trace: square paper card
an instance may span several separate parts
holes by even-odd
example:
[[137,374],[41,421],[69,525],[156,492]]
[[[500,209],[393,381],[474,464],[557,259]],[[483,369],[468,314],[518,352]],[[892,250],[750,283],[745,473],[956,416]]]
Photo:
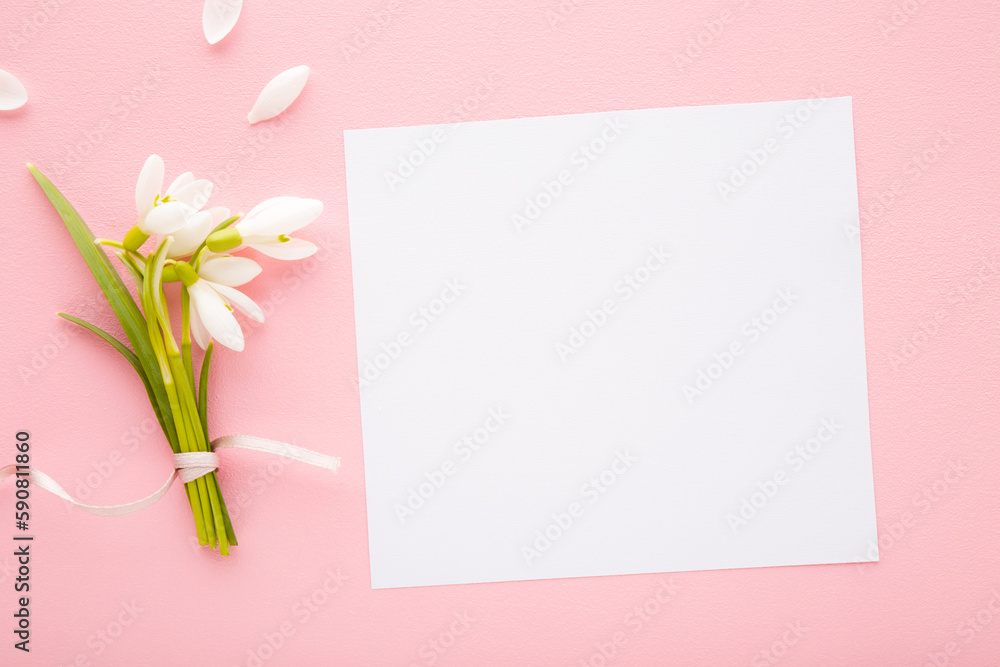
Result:
[[877,559],[863,327],[856,174],[850,97],[798,101],[630,111],[345,132],[372,585],[378,588],[711,569],[868,561]]

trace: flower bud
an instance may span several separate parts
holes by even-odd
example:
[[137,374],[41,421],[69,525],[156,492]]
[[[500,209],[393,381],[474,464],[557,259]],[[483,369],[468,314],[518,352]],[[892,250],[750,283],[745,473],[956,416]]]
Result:
[[188,262],[180,261],[173,265],[173,267],[177,277],[182,281],[185,287],[189,287],[196,283],[199,279],[198,275]]
[[209,250],[216,253],[222,253],[237,248],[243,244],[243,239],[238,229],[230,227],[225,229],[215,232],[208,236],[206,244]]
[[143,231],[137,226],[133,226],[127,233],[123,241],[123,244],[128,250],[135,251],[144,244],[149,237],[149,235]]

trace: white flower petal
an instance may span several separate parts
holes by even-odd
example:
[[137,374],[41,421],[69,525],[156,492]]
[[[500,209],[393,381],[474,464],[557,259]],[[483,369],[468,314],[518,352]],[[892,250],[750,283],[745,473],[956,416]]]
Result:
[[286,205],[292,202],[298,201],[299,197],[285,196],[279,196],[265,200],[250,210],[250,212],[244,216],[244,222],[255,217],[263,211],[275,205]]
[[189,171],[178,176],[163,194],[166,195],[171,195],[181,188],[195,181],[193,173]]
[[269,119],[283,112],[300,94],[308,78],[310,71],[308,66],[302,65],[282,72],[272,79],[264,88],[260,94],[253,108],[248,115],[248,122],[252,124]]
[[323,212],[323,203],[315,199],[296,199],[267,207],[253,217],[248,217],[239,223],[239,231],[244,237],[257,236],[275,236],[283,234],[290,234],[306,226]]
[[250,247],[260,252],[273,258],[284,260],[294,260],[306,258],[316,253],[318,249],[316,245],[308,241],[302,239],[292,238],[288,242],[269,244],[250,244]]
[[243,293],[231,287],[221,284],[214,283],[210,281],[203,281],[208,283],[210,287],[216,290],[223,298],[234,306],[241,312],[257,322],[264,322],[264,315],[262,309],[253,301]]
[[4,70],[0,70],[0,110],[7,111],[19,108],[25,104],[28,98],[26,89],[17,78]]
[[225,303],[222,298],[207,281],[199,280],[188,288],[191,299],[192,306],[197,309],[201,322],[210,335],[221,344],[236,351],[241,351],[244,346],[244,338],[241,328],[232,311]]
[[213,228],[231,216],[231,212],[228,208],[219,206],[221,207],[213,207],[207,211],[212,215]]
[[211,210],[207,210],[192,215],[182,227],[171,235],[174,240],[169,249],[166,256],[171,259],[190,255],[205,239],[217,223],[215,224]]
[[258,263],[251,259],[244,257],[222,256],[213,256],[203,263],[198,272],[200,277],[212,282],[233,287],[245,284],[261,273],[262,269]]
[[201,320],[197,308],[191,308],[190,315],[190,320],[191,334],[195,341],[202,349],[206,349],[211,339],[211,337]]
[[140,173],[136,186],[136,202],[137,212],[141,216],[149,210],[155,198],[161,191],[164,173],[164,163],[161,157],[156,154],[152,154],[147,159]]
[[154,207],[145,217],[142,230],[150,234],[172,234],[182,228],[195,211],[192,207],[182,202],[171,201]]
[[203,29],[205,37],[209,44],[216,44],[230,32],[239,18],[242,6],[242,0],[206,0],[203,11]]
[[171,200],[182,202],[191,206],[196,210],[200,210],[207,202],[211,195],[213,190],[213,186],[212,182],[206,179],[198,179],[186,184],[170,194]]

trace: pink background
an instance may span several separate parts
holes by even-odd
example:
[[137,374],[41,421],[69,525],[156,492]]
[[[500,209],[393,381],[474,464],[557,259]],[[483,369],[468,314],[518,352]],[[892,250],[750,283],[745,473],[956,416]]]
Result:
[[[685,664],[882,665],[990,665],[1000,660],[1000,543],[997,439],[1000,250],[997,143],[1000,5],[986,1],[762,2],[512,2],[248,2],[234,32],[213,48],[202,37],[200,2],[16,1],[0,4],[0,65],[24,82],[31,99],[22,110],[0,114],[2,285],[7,300],[0,332],[1,461],[13,461],[15,431],[31,430],[35,465],[93,504],[127,502],[155,490],[171,469],[169,453],[132,371],[112,350],[53,315],[61,309],[111,326],[111,316],[64,229],[23,164],[33,161],[64,191],[98,235],[120,237],[134,221],[133,188],[142,160],[153,151],[165,157],[169,179],[187,168],[218,183],[213,201],[241,210],[279,193],[318,197],[328,205],[322,218],[302,234],[323,245],[314,262],[262,261],[266,272],[246,289],[269,313],[266,325],[251,327],[246,352],[220,354],[214,374],[210,428],[214,436],[236,432],[280,439],[343,458],[338,475],[257,454],[225,452],[221,477],[241,545],[228,560],[192,546],[192,517],[179,484],[154,508],[125,518],[95,518],[37,490],[33,500],[32,653],[13,650],[13,547],[0,554],[0,663],[54,665],[472,665]],[[881,563],[675,573],[676,592],[664,606],[655,601],[662,577],[650,575],[370,591],[342,135],[344,129],[639,108],[808,98],[853,95],[859,179],[873,454]],[[263,85],[276,73],[301,63],[314,69],[303,95],[277,122],[248,127],[245,116]],[[13,529],[13,487],[2,489],[4,538]],[[337,591],[325,593],[326,572],[347,576]],[[638,624],[628,615],[645,604],[653,612]]]

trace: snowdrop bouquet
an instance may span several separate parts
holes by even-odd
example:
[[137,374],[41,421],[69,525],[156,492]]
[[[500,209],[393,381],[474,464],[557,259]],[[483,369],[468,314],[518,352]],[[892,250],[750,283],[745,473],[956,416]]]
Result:
[[[322,201],[292,197],[268,198],[244,216],[222,207],[205,208],[213,188],[212,183],[185,171],[164,190],[164,162],[154,154],[145,161],[136,186],[137,221],[122,240],[97,239],[68,201],[43,174],[30,164],[29,169],[58,212],[122,326],[131,348],[95,325],[68,314],[59,315],[95,333],[122,354],[139,376],[161,427],[175,455],[212,451],[207,426],[207,385],[215,342],[238,352],[244,348],[244,336],[236,311],[257,322],[264,321],[262,309],[237,288],[261,274],[261,266],[251,258],[230,254],[245,248],[282,260],[302,259],[316,253],[316,245],[290,236],[317,218],[323,210]],[[182,475],[200,543],[227,555],[237,542],[213,466],[192,475]],[[180,341],[176,338],[167,303],[167,289],[180,293]],[[135,296],[128,290],[103,248],[112,250],[134,282]],[[204,350],[199,372],[195,372],[192,341]]]

